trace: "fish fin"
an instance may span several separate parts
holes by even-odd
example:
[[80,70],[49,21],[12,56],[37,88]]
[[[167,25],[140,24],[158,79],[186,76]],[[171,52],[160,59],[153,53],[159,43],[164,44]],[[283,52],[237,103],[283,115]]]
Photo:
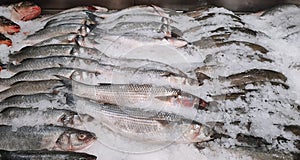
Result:
[[59,75],[53,75],[61,80],[58,80],[63,83],[65,86],[67,88],[71,90],[72,90],[72,80],[69,78],[64,77]]
[[164,120],[155,120],[158,122],[163,126],[168,126],[166,125],[170,124],[170,121]]
[[176,98],[176,95],[172,96],[156,96],[155,98],[160,100],[163,101],[169,101],[173,98]]

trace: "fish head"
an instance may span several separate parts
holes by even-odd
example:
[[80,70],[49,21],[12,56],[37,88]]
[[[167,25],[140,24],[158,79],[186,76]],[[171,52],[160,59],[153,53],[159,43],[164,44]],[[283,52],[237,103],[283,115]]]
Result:
[[63,150],[70,151],[80,150],[85,148],[92,144],[92,143],[97,139],[95,134],[87,131],[82,130],[72,129],[70,127],[70,129],[66,131],[62,134],[60,136],[56,141],[57,147]]
[[214,137],[211,137],[214,135],[214,131],[210,128],[209,127],[194,121],[192,121],[191,125],[190,123],[186,131],[183,135],[183,138],[189,142],[202,142],[210,140]]
[[37,17],[41,14],[41,8],[33,3],[32,2],[24,1],[25,2],[21,2],[13,6],[13,10],[14,12],[12,13],[14,18],[20,20],[25,21],[30,20]]

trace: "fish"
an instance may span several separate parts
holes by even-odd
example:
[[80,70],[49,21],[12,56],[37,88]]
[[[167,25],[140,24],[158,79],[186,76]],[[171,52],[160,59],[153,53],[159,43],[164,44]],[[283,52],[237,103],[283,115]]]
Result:
[[270,81],[277,82],[281,82],[283,83],[287,81],[287,77],[281,73],[276,71],[265,69],[258,69],[254,68],[256,69],[251,69],[244,72],[239,73],[230,75],[225,78],[219,77],[220,82],[221,81],[228,80],[233,85],[245,84],[253,82]]
[[92,47],[96,48],[111,57],[119,57],[123,55],[122,53],[126,53],[130,52],[130,51],[140,47],[153,45],[153,46],[157,45],[172,46],[178,48],[184,47],[189,43],[185,41],[185,40],[177,38],[169,37],[157,37],[155,38],[136,33],[125,33],[127,34],[119,35],[104,35],[99,37],[98,35],[90,35],[90,36],[83,39],[83,42],[79,41],[80,43],[78,44],[87,45],[88,47]]
[[37,46],[27,46],[23,48],[19,51],[13,54],[9,54],[9,60],[12,62],[19,63],[23,60],[29,58],[40,58],[52,56],[75,56],[85,58],[95,59],[108,58],[105,54],[93,48],[82,47],[77,45],[69,44],[49,44],[51,45]]
[[21,27],[18,24],[3,16],[0,16],[0,33],[5,33],[12,34],[20,32]]
[[150,6],[144,5],[140,5],[138,6],[134,6],[123,9],[119,11],[114,12],[100,13],[102,12],[94,13],[94,14],[99,17],[106,19],[110,19],[108,20],[113,21],[115,20],[121,16],[127,14],[150,14],[159,15],[165,17],[169,17],[168,13],[163,9],[157,6],[152,5]]
[[42,101],[56,102],[60,102],[62,98],[60,95],[48,93],[36,93],[38,94],[23,95],[19,95],[11,96],[0,101],[0,110],[1,110],[7,107],[11,107],[15,106],[22,107],[29,107],[36,106]]
[[168,37],[172,37],[172,35],[177,35],[175,36],[179,37],[183,36],[183,33],[177,28],[173,26],[169,25],[159,22],[121,22],[117,24],[112,28],[107,30],[108,33],[118,35],[126,33],[142,32],[149,31],[158,33],[162,32],[163,33]]
[[5,78],[0,78],[0,82],[1,84],[0,86],[3,86],[8,87],[17,82],[24,81],[33,81],[44,80],[48,80],[59,79],[54,75],[59,75],[67,77],[69,77],[73,74],[74,70],[75,69],[69,68],[63,68],[57,67],[59,68],[49,68],[38,70],[25,71],[19,72],[12,76],[13,77]]
[[196,96],[182,91],[182,90],[169,87],[161,86],[157,86],[149,84],[108,84],[90,85],[86,84],[70,79],[64,77],[58,76],[68,89],[66,92],[69,92],[79,97],[91,99],[101,103],[106,103],[119,105],[125,105],[135,107],[143,106],[151,104],[158,108],[163,107],[186,108],[194,110],[205,109],[208,105],[208,103],[202,99]]
[[17,126],[22,126],[25,124],[29,126],[41,125],[48,124],[58,125],[72,127],[76,127],[81,126],[86,123],[89,122],[93,121],[94,118],[86,114],[80,114],[74,111],[63,109],[49,108],[42,110],[38,108],[27,108],[13,107],[10,107],[6,108],[0,112],[0,124],[3,125],[8,125],[13,124]]
[[114,27],[115,26],[119,23],[124,22],[154,22],[163,23],[167,25],[176,24],[178,23],[169,17],[164,17],[159,15],[146,13],[140,13],[138,14],[125,14],[111,20],[110,18],[104,19],[98,22],[97,28],[105,29],[109,29]]
[[7,46],[8,47],[12,46],[12,40],[1,33],[0,34],[0,45],[2,45],[2,44]]
[[66,21],[71,18],[71,19],[77,17],[77,18],[81,18],[85,19],[85,18],[94,20],[96,16],[93,13],[93,11],[84,9],[85,10],[76,10],[76,9],[74,10],[70,9],[72,10],[67,10],[63,11],[60,13],[55,14],[49,17],[44,18],[44,19],[40,21],[42,22],[46,22],[46,23],[54,20],[57,21],[61,21],[66,20]]
[[14,151],[0,150],[0,159],[11,160],[96,160],[97,158],[96,156],[89,154],[81,152],[61,151],[38,150],[24,150]]
[[88,26],[92,26],[97,24],[97,22],[95,20],[86,18],[76,17],[71,17],[67,20],[58,20],[56,19],[48,21],[44,26],[44,28],[54,27],[59,25],[70,24],[83,24]]
[[269,50],[264,47],[260,45],[249,42],[243,41],[225,41],[227,42],[217,43],[216,44],[217,47],[227,46],[233,44],[240,45],[244,45],[250,48],[254,51],[259,51],[261,53],[265,54],[269,52]]
[[11,14],[13,18],[13,19],[17,20],[26,21],[31,20],[38,17],[41,13],[41,7],[40,7],[32,2],[27,1],[23,1],[18,3],[10,6],[11,10]]
[[9,150],[43,150],[41,149],[56,150],[73,151],[80,150],[86,148],[90,145],[96,140],[96,136],[94,133],[86,131],[63,126],[47,125],[28,126],[24,126],[17,128],[15,128],[9,125],[0,125],[0,149]]
[[32,44],[37,43],[50,38],[66,34],[70,33],[74,33],[85,36],[91,31],[91,27],[88,26],[84,24],[70,23],[66,24],[63,24],[52,27],[43,28],[30,35],[29,35],[25,38],[24,42],[28,44]]
[[196,21],[204,21],[210,18],[214,18],[220,15],[222,16],[226,16],[231,18],[232,20],[232,21],[240,23],[241,25],[245,25],[245,24],[240,17],[237,16],[233,14],[225,13],[208,13],[208,14],[198,17],[195,18]]
[[64,88],[64,84],[62,83],[58,80],[45,80],[41,81],[35,81],[21,82],[15,83],[5,90],[0,92],[0,101],[4,100],[6,98],[16,95],[28,95],[42,93],[57,93],[60,89]]
[[183,143],[202,142],[210,140],[212,135],[214,134],[214,131],[205,125],[199,123],[189,119],[183,118],[180,116],[175,114],[158,111],[160,112],[152,111],[147,111],[140,109],[130,109],[127,107],[121,107],[114,105],[104,104],[90,105],[90,103],[85,103],[85,111],[92,112],[93,116],[97,117],[102,124],[107,127],[114,132],[126,137],[136,140],[140,140],[144,142],[153,143],[174,142],[179,143]]

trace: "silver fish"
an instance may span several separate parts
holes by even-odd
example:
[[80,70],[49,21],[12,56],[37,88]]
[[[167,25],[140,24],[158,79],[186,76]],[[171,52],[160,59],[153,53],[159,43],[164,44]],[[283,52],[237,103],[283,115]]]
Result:
[[71,17],[67,20],[54,19],[52,20],[47,22],[44,27],[45,28],[53,27],[66,24],[83,24],[89,26],[91,26],[96,25],[96,21],[93,20],[88,18],[75,17]]
[[38,150],[42,149],[57,150],[62,150],[71,151],[80,150],[85,148],[91,144],[96,140],[96,135],[90,132],[62,126],[45,125],[39,126],[23,126],[15,129],[11,126],[4,125],[0,125],[0,138],[1,142],[0,145],[0,149],[11,150]]
[[69,68],[47,68],[45,69],[37,70],[25,71],[19,72],[11,77],[7,78],[0,78],[1,87],[2,86],[8,87],[11,85],[17,82],[24,81],[32,81],[58,79],[55,75],[60,75],[65,77],[69,77],[73,74],[74,70],[75,69]]
[[[41,46],[53,44],[71,44],[75,45],[75,44],[77,45],[78,44],[77,41],[79,35],[75,33],[69,33],[71,34],[62,35],[50,38],[35,44],[32,46]],[[82,44],[81,46],[83,46]]]
[[86,114],[79,114],[73,111],[64,109],[47,108],[46,110],[40,110],[37,108],[24,108],[14,107],[10,107],[5,109],[0,112],[0,124],[3,125],[8,125],[13,124],[17,126],[24,125],[24,124],[32,126],[39,125],[47,124],[60,125],[72,127],[76,127],[80,126],[85,123],[88,122],[92,121],[94,118]]
[[183,35],[181,31],[177,28],[160,22],[121,22],[117,24],[112,28],[107,30],[108,33],[113,34],[120,35],[127,33],[132,33],[141,31],[142,32],[146,31],[150,31],[158,33],[163,32],[167,37],[171,37],[171,34],[176,34],[177,36],[181,36]]
[[24,150],[14,151],[0,150],[0,156],[2,159],[11,160],[96,160],[97,158],[96,156],[85,153],[80,152],[62,151],[58,151],[38,150]]
[[[140,109],[133,110],[131,109],[129,110],[112,105],[104,105],[100,104],[96,105],[91,105],[90,106],[88,102],[85,106],[86,111],[92,112],[93,116],[97,117],[102,124],[110,129],[115,132],[127,137],[132,138],[136,140],[141,140],[144,142],[156,143],[167,142],[175,142],[182,143],[201,142],[206,141],[211,139],[214,132],[210,128],[206,126],[191,120],[183,118],[180,118],[180,116],[174,114],[161,112],[157,112],[157,114],[153,111],[144,112],[144,110],[138,110]],[[150,115],[145,115],[150,112]]]
[[87,98],[94,100],[98,102],[105,103],[130,106],[135,107],[143,106],[151,104],[157,107],[181,107],[195,109],[205,109],[207,106],[209,104],[202,99],[198,97],[180,90],[168,87],[150,85],[150,84],[141,85],[135,84],[108,84],[90,85],[82,83],[62,77],[60,77],[62,81],[71,92],[73,94],[80,97]]
[[26,42],[24,43],[34,44],[50,38],[53,37],[70,33],[77,33],[84,36],[91,30],[88,26],[81,24],[75,24],[69,23],[71,24],[63,24],[52,27],[44,28],[28,36],[27,37],[24,41]]
[[0,110],[4,109],[6,107],[11,107],[16,106],[23,107],[34,106],[38,104],[39,102],[43,101],[56,102],[61,101],[62,97],[56,94],[42,93],[36,93],[38,94],[26,95],[21,95],[11,96],[2,100],[0,103]]
[[96,59],[100,59],[103,57],[108,58],[106,55],[96,49],[93,48],[81,47],[77,45],[67,44],[49,44],[51,45],[37,46],[30,46],[22,48],[21,50],[14,54],[10,54],[9,57],[10,61],[13,62],[19,63],[23,60],[29,58],[41,58],[51,56],[75,56],[85,58]]
[[45,80],[43,81],[19,82],[12,85],[7,89],[1,92],[0,93],[0,101],[1,101],[6,98],[16,95],[28,95],[40,93],[54,93],[56,92],[64,86],[65,85],[58,80]]
[[99,21],[97,27],[100,28],[104,29],[108,29],[112,28],[119,23],[124,22],[154,22],[163,23],[167,25],[174,23],[176,24],[177,22],[168,17],[164,17],[159,15],[153,14],[144,13],[139,14],[141,13],[137,14],[124,14],[117,18],[112,18],[113,20],[110,19],[110,18]]

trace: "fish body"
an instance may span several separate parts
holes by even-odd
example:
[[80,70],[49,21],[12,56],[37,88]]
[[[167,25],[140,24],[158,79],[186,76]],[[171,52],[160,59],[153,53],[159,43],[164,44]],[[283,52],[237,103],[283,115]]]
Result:
[[4,100],[6,98],[16,95],[28,95],[42,93],[56,93],[59,88],[64,86],[64,84],[59,81],[55,80],[45,80],[43,81],[37,81],[19,82],[14,84],[10,86],[10,88],[0,92],[0,101]]
[[25,95],[19,95],[13,96],[3,99],[0,103],[0,110],[1,110],[7,107],[11,107],[15,106],[22,107],[34,106],[40,102],[43,101],[55,102],[60,100],[62,98],[58,97],[60,96],[55,94],[41,93],[37,93],[39,94]]
[[52,56],[75,56],[85,58],[96,59],[100,59],[103,57],[108,58],[106,55],[96,49],[93,48],[81,47],[77,45],[69,44],[48,44],[50,45],[38,46],[30,46],[22,48],[21,50],[14,54],[10,54],[9,57],[10,61],[13,62],[19,63],[23,60],[29,58],[40,58]]
[[6,33],[11,34],[18,33],[20,30],[21,29],[19,25],[3,16],[0,16],[0,33]]
[[10,107],[5,109],[0,112],[0,124],[3,125],[8,125],[13,124],[17,126],[23,126],[24,124],[32,126],[38,125],[51,124],[56,125],[60,125],[72,127],[76,127],[80,126],[88,121],[92,121],[93,119],[94,118],[90,116],[85,114],[79,114],[73,111],[62,109],[48,108],[45,110],[40,110],[37,108],[24,108],[14,107]]
[[11,6],[12,9],[11,12],[13,19],[24,21],[32,20],[33,19],[37,17],[41,14],[41,8],[37,5],[31,2],[27,1],[22,1],[24,2],[20,2]]
[[96,156],[85,153],[80,152],[62,151],[58,151],[38,150],[28,150],[12,151],[0,150],[0,157],[1,159],[10,160],[96,160],[97,158]]
[[0,78],[1,86],[5,86],[8,87],[13,84],[17,82],[24,81],[35,81],[44,80],[48,80],[59,79],[54,75],[60,75],[66,77],[70,77],[74,71],[74,69],[70,68],[48,68],[44,69],[38,70],[25,71],[19,72],[11,77],[7,78]]
[[207,107],[208,103],[202,99],[198,97],[180,90],[168,87],[149,85],[151,84],[138,85],[140,84],[110,84],[90,85],[67,79],[63,77],[60,77],[63,83],[65,83],[67,88],[75,95],[80,97],[87,98],[94,100],[101,103],[106,103],[119,105],[123,105],[135,107],[146,106],[150,104],[154,106],[161,107],[179,107],[195,109],[203,109]]
[[173,142],[182,143],[201,142],[206,141],[211,139],[213,132],[210,128],[206,126],[188,119],[185,119],[180,116],[175,114],[158,111],[147,111],[140,109],[129,109],[125,107],[120,108],[114,105],[104,105],[100,104],[91,106],[88,102],[85,106],[86,110],[93,112],[93,115],[99,119],[101,123],[116,133],[136,140],[140,140],[144,142],[153,143]]
[[44,28],[30,35],[25,39],[25,43],[34,44],[50,38],[53,37],[62,35],[70,33],[75,33],[86,36],[87,31],[88,33],[91,29],[87,26],[83,24],[71,23],[67,24],[63,24],[52,27],[50,27]]
[[0,138],[1,142],[0,145],[0,149],[9,150],[39,150],[43,149],[54,150],[60,150],[71,151],[80,150],[85,148],[95,141],[96,135],[90,132],[76,129],[67,127],[50,125],[32,126],[23,126],[15,129],[11,126],[4,125],[0,125]]

